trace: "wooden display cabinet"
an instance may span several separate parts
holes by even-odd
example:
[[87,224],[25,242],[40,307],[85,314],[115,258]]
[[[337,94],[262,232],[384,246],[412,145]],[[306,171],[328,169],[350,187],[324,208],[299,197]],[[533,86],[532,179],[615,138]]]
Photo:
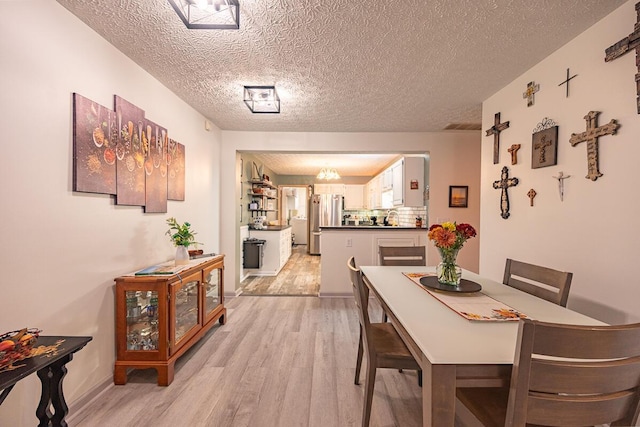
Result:
[[173,381],[175,360],[194,344],[218,321],[222,324],[226,323],[226,312],[223,295],[224,289],[223,283],[224,255],[192,260],[185,268],[175,274],[167,275],[123,276],[115,279],[116,335],[117,356],[114,369],[114,383],[120,385],[126,384],[128,369],[156,369],[158,377],[158,385],[167,386]]

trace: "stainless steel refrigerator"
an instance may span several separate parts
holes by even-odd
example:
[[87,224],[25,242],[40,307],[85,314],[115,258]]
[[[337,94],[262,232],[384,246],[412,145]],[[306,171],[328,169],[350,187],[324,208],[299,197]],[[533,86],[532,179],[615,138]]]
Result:
[[309,216],[309,226],[310,232],[308,248],[311,255],[321,255],[320,243],[321,233],[321,227],[326,226],[340,226],[342,222],[342,218],[343,196],[335,194],[313,194],[310,199]]

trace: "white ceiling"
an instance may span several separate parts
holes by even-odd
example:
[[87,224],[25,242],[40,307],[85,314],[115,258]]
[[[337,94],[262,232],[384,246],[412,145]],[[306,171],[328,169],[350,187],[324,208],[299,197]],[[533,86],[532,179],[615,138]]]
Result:
[[317,175],[320,169],[327,167],[335,168],[341,176],[363,176],[370,177],[377,174],[399,157],[399,154],[377,154],[369,153],[365,154],[325,153],[311,153],[251,152],[257,161],[265,165],[279,175]]
[[[223,130],[267,131],[382,132],[440,131],[450,124],[481,124],[481,102],[622,4],[625,0],[304,0],[241,0],[240,30],[187,30],[166,0],[56,0],[62,5]],[[281,114],[253,115],[242,101],[243,85],[260,85],[275,84],[282,102]],[[559,83],[565,78],[566,67],[557,70]],[[536,79],[533,75],[523,79],[523,92],[527,81]]]

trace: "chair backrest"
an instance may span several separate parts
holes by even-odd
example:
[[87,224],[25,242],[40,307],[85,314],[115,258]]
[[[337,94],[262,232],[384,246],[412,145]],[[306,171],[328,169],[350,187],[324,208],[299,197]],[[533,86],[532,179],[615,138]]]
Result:
[[380,265],[385,266],[426,266],[426,246],[405,246],[391,247],[379,246]]
[[506,260],[503,283],[507,285],[562,306],[566,308],[572,277],[572,273],[555,270],[510,259]]
[[579,426],[612,423],[625,426],[636,425],[640,410],[640,323],[620,326],[589,326],[565,325],[528,320],[520,320],[517,345],[512,374],[505,426],[523,426],[527,423],[549,426]]
[[362,331],[362,335],[365,342],[365,347],[368,347],[369,338],[368,340],[370,320],[368,311],[369,293],[368,287],[364,284],[361,270],[356,267],[354,257],[352,257],[347,261],[347,266],[349,270],[355,301],[358,311],[359,320]]

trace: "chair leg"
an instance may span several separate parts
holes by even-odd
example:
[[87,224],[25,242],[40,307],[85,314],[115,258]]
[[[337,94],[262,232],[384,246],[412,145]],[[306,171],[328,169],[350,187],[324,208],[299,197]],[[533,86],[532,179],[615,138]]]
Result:
[[355,374],[354,384],[358,385],[359,384],[359,380],[362,363],[363,353],[363,346],[362,329],[360,326],[360,331],[357,356],[357,361],[356,365]]
[[365,386],[365,400],[363,410],[362,423],[362,427],[368,427],[370,422],[371,411],[376,374],[377,369],[375,363],[369,358],[367,366],[367,370]]

